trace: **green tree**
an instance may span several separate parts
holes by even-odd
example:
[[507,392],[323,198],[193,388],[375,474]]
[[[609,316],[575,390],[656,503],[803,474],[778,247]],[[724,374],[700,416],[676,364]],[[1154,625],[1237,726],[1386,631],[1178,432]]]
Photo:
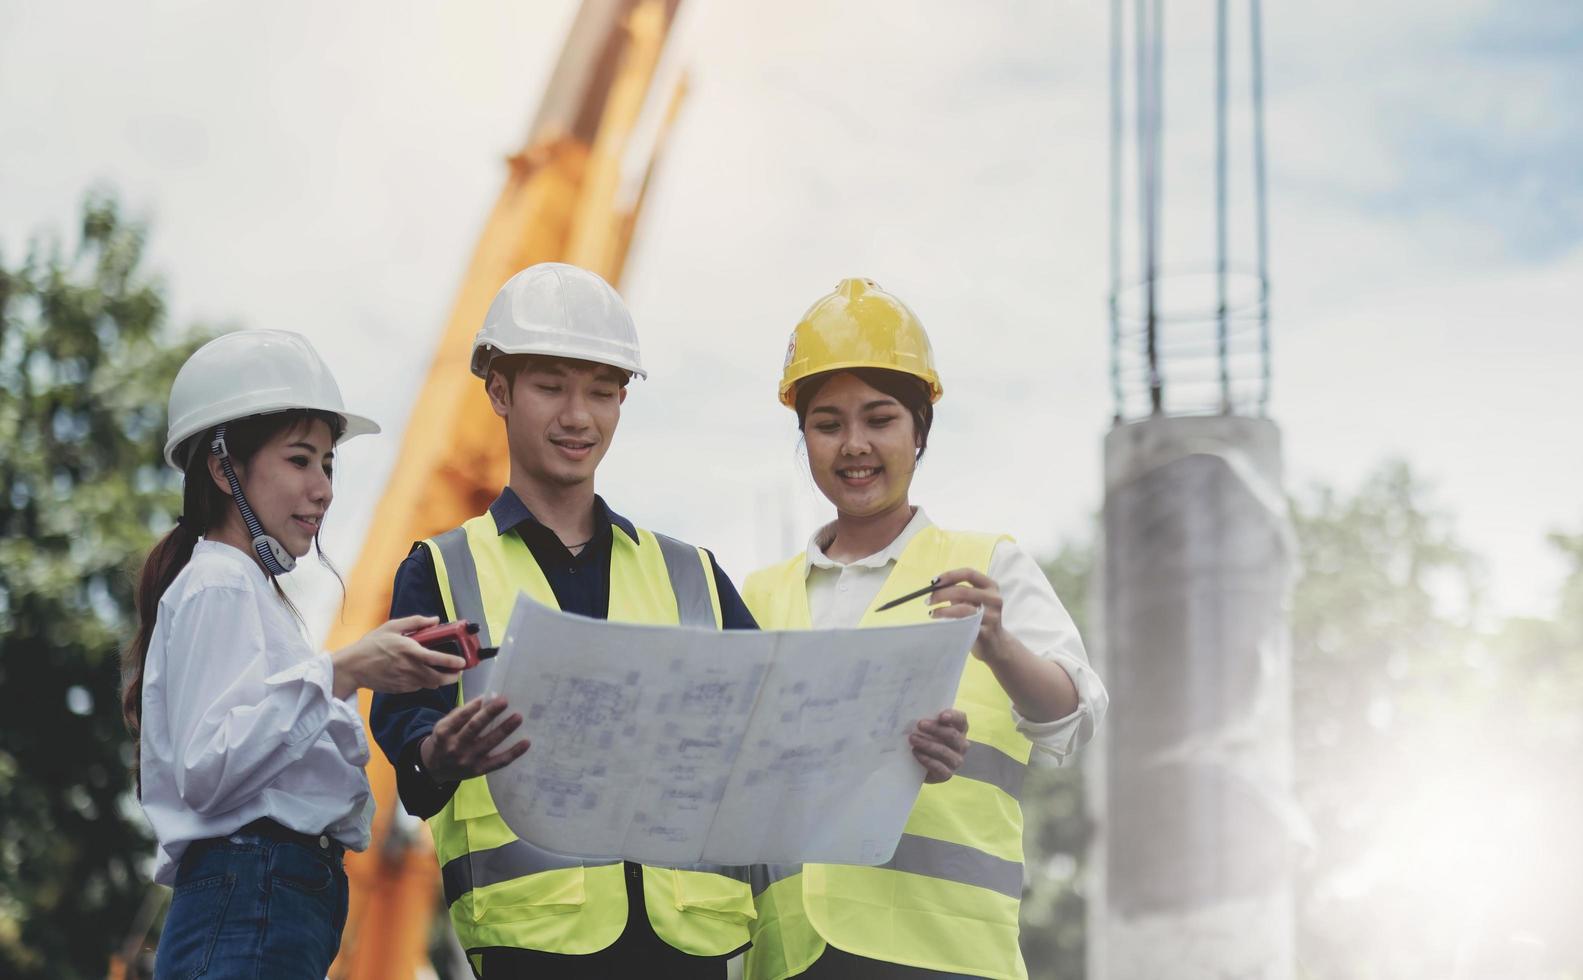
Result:
[[1452,520],[1404,461],[1385,463],[1351,495],[1316,486],[1293,498],[1293,517],[1301,547],[1302,572],[1293,596],[1294,739],[1298,800],[1313,826],[1317,844],[1298,879],[1298,953],[1306,975],[1313,978],[1390,977],[1578,976],[1583,956],[1574,925],[1583,901],[1575,872],[1583,859],[1574,828],[1583,820],[1583,793],[1574,775],[1583,739],[1578,710],[1583,698],[1583,537],[1552,534],[1551,541],[1574,564],[1553,618],[1494,618],[1481,614],[1481,562],[1457,540]]
[[[1574,827],[1583,824],[1583,782],[1574,778],[1583,738],[1583,534],[1554,533],[1549,540],[1570,565],[1552,617],[1516,617],[1487,622],[1480,609],[1481,563],[1457,538],[1453,520],[1406,462],[1388,460],[1351,491],[1315,484],[1293,495],[1290,511],[1300,550],[1300,568],[1292,599],[1295,789],[1317,843],[1299,866],[1297,884],[1299,974],[1312,979],[1583,975],[1583,944],[1573,924],[1583,907],[1583,887],[1576,881],[1583,854]],[[1031,978],[1075,980],[1084,976],[1083,857],[1091,831],[1077,769],[1036,771],[1025,792],[1027,875],[1023,943]],[[1045,571],[1080,625],[1089,607],[1095,549],[1081,541],[1065,546]],[[1466,895],[1467,914],[1447,932],[1429,909],[1447,907],[1444,891]],[[1469,825],[1469,813],[1495,822],[1463,837],[1443,828]]]
[[[1383,463],[1352,494],[1319,484],[1292,496],[1292,517],[1300,548],[1300,574],[1292,597],[1293,731],[1298,802],[1312,824],[1317,847],[1300,868],[1298,882],[1298,953],[1306,975],[1313,977],[1429,976],[1432,941],[1397,933],[1388,952],[1359,939],[1379,936],[1383,921],[1396,913],[1370,880],[1381,880],[1370,869],[1380,867],[1381,828],[1390,824],[1403,805],[1401,777],[1424,763],[1416,736],[1427,716],[1440,713],[1476,640],[1480,563],[1456,538],[1452,519],[1433,504],[1429,490],[1404,461]],[[1408,931],[1425,923],[1401,922]]]
[[104,977],[109,953],[122,941],[145,895],[152,846],[129,784],[130,747],[120,712],[118,654],[131,629],[134,577],[143,555],[179,507],[179,477],[161,463],[166,397],[176,370],[199,340],[169,335],[161,284],[141,268],[146,232],[143,224],[123,218],[114,197],[96,192],[85,201],[78,241],[69,251],[52,241],[36,242],[15,268],[0,258],[0,535],[0,827],[0,976],[45,978]]
[[[1085,798],[1080,753],[1077,764],[1061,768],[1037,767],[1031,769],[1024,790],[1026,889],[1023,897],[1021,942],[1030,977],[1040,980],[1081,980],[1085,975],[1085,859],[1093,827]],[[1093,642],[1088,626],[1095,549],[1092,540],[1064,542],[1054,558],[1042,565],[1046,575],[1087,642]]]

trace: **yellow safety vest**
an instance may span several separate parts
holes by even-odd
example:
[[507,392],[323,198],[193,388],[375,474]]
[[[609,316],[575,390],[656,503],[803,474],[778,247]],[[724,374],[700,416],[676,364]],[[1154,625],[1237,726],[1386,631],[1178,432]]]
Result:
[[[628,920],[628,905],[621,861],[585,860],[545,851],[517,838],[499,816],[484,777],[463,780],[446,806],[429,820],[453,928],[477,969],[481,969],[479,950],[490,947],[524,948],[567,954],[592,954],[616,942]],[[447,617],[480,623],[482,645],[503,636],[519,590],[546,606],[559,608],[547,579],[519,534],[501,534],[487,513],[424,542],[431,553]],[[709,559],[699,548],[641,529],[633,538],[613,527],[608,620],[643,624],[721,626],[721,607]],[[745,872],[712,866],[710,871],[644,867],[643,892],[649,920],[656,934],[680,951],[699,956],[725,955],[746,945],[755,909]],[[464,673],[458,694],[459,704],[478,696],[486,687],[492,660]]]
[[[1009,698],[983,661],[969,658],[954,705],[969,718],[969,749],[957,774],[945,783],[924,785],[891,862],[877,867],[838,865],[772,866],[754,874],[758,916],[746,967],[749,980],[777,980],[804,972],[829,944],[861,957],[933,970],[1015,980],[1027,978],[1018,940],[1022,871],[1023,820],[1019,798],[1031,751],[1031,742],[1015,728]],[[910,540],[859,626],[887,626],[928,621],[928,604],[914,601],[879,614],[874,607],[925,585],[942,571],[963,567],[986,571],[999,537],[927,528]],[[811,628],[803,554],[758,572],[747,580],[743,596],[762,629]]]

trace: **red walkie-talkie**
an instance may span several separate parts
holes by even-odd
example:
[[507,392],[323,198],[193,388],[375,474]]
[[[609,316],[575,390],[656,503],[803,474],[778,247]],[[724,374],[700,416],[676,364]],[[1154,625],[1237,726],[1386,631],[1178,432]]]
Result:
[[405,634],[423,646],[430,649],[460,657],[466,661],[465,669],[477,666],[481,661],[492,658],[498,653],[498,647],[481,647],[478,641],[479,625],[465,620],[440,624]]

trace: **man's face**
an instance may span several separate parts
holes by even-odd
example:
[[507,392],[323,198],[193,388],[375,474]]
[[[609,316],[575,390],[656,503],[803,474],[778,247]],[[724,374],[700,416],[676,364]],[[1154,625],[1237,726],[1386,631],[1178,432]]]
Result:
[[591,480],[615,433],[626,392],[623,374],[615,368],[585,361],[528,356],[512,380],[502,371],[490,371],[488,390],[493,410],[506,421],[508,445],[515,471],[549,487],[571,487]]

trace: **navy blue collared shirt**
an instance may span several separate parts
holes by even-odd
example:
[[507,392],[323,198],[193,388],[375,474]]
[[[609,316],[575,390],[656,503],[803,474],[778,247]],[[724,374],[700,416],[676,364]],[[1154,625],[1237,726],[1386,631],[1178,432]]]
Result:
[[[638,541],[637,531],[629,521],[609,509],[602,497],[594,496],[594,538],[574,556],[553,531],[538,521],[516,494],[508,486],[489,508],[499,534],[518,533],[542,570],[562,611],[604,620],[608,615],[613,528]],[[457,685],[448,686],[402,694],[374,694],[370,714],[370,726],[377,743],[396,769],[399,795],[408,812],[425,819],[441,809],[455,790],[455,784],[436,784],[416,766],[418,744],[457,702]],[[447,619],[430,550],[418,543],[398,568],[393,589],[391,619],[420,614]],[[756,623],[732,583],[709,552],[725,629],[757,629]]]

